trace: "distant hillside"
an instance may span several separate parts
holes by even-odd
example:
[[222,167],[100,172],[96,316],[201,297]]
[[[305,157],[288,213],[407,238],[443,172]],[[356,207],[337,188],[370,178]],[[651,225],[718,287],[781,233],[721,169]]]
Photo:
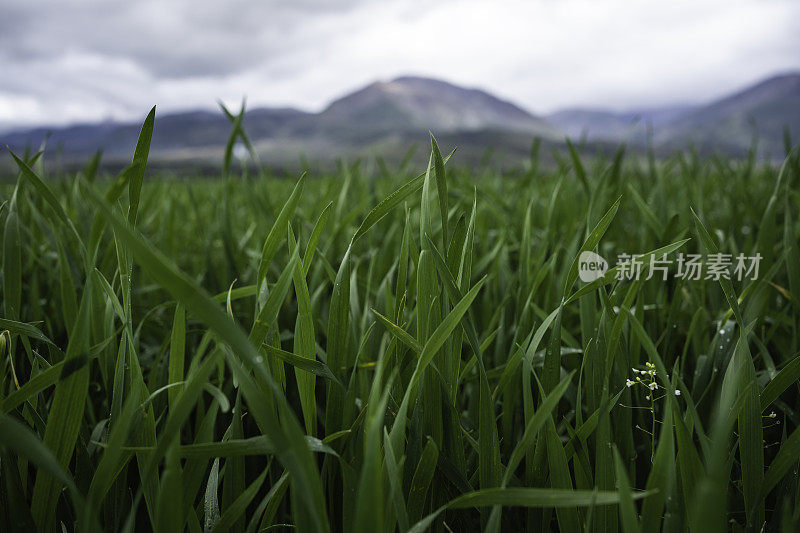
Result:
[[779,156],[783,154],[782,139],[784,127],[788,127],[795,141],[800,133],[800,72],[770,78],[755,85],[682,116],[667,124],[658,131],[656,141],[663,145],[682,148],[689,141],[701,149],[720,148],[738,152],[746,150],[752,143],[753,138],[756,133],[762,150],[773,156]]
[[654,131],[658,130],[666,124],[696,109],[696,106],[671,106],[656,108],[649,108],[620,112],[587,108],[569,108],[545,116],[544,118],[569,137],[576,139],[584,136],[588,139],[595,140],[605,140],[621,142],[643,142],[646,138],[648,127],[652,127]]
[[[566,136],[578,139],[585,134],[589,142],[607,147],[624,141],[634,151],[645,144],[648,125],[653,125],[655,142],[661,153],[693,143],[703,153],[720,150],[731,155],[744,155],[757,131],[762,154],[773,158],[781,156],[783,125],[790,127],[795,139],[800,135],[800,73],[774,77],[723,99],[704,106],[674,106],[618,112],[599,109],[566,109],[543,118],[481,90],[460,87],[440,80],[409,76],[373,83],[334,101],[320,113],[309,113],[289,108],[268,108],[248,110],[244,126],[257,149],[268,161],[278,164],[297,161],[300,154],[312,160],[355,156],[369,153],[401,157],[412,143],[426,142],[428,130],[443,138],[462,141],[459,147],[466,159],[480,159],[488,148],[524,159],[535,136],[555,146]],[[80,161],[102,148],[106,160],[125,161],[132,154],[140,124],[104,122],[59,128],[39,128],[0,135],[0,143],[21,151],[27,144],[37,149],[46,137],[49,151],[57,149],[64,161]],[[219,164],[231,125],[221,112],[193,111],[157,116],[151,152],[154,159],[169,162],[201,161],[210,164]]]
[[[317,154],[328,158],[339,151],[354,152],[395,145],[404,140],[424,138],[429,131],[441,134],[494,131],[508,133],[497,140],[520,136],[528,145],[535,136],[557,139],[561,133],[546,122],[514,104],[477,89],[464,88],[439,80],[407,76],[384,82],[376,82],[336,100],[320,113],[313,114],[291,109],[253,109],[246,113],[245,128],[255,145],[273,159],[295,159],[300,152],[312,158]],[[48,148],[58,148],[65,157],[80,159],[102,148],[107,159],[130,157],[138,132],[139,124],[97,123],[58,128],[40,128],[0,135],[0,143],[20,150],[29,144],[37,148],[47,136]],[[210,159],[222,152],[230,130],[230,122],[220,113],[194,111],[157,116],[152,145],[153,156],[171,160]],[[486,139],[491,144],[492,135]]]
[[512,103],[500,99],[481,90],[464,88],[443,81],[418,77],[401,77],[388,82],[376,82],[335,101],[316,118],[314,124],[318,132],[326,134],[354,132],[358,135],[371,135],[378,132],[415,131],[453,132],[458,131],[473,131],[493,128],[546,136],[557,135],[557,131],[544,121]]
[[[48,149],[61,151],[66,157],[84,158],[99,149],[103,150],[106,158],[130,158],[139,133],[140,124],[104,122],[92,124],[83,124],[60,128],[39,128],[0,135],[0,145],[7,145],[19,151],[29,145],[36,149],[46,140]],[[224,147],[231,130],[231,123],[221,112],[192,111],[157,116],[153,135],[151,151],[155,157],[168,155],[176,151],[190,151],[201,149],[212,149],[219,150]],[[308,114],[294,109],[282,108],[269,109],[263,108],[250,111],[246,114],[246,127],[249,134],[257,138],[283,134],[288,125]]]

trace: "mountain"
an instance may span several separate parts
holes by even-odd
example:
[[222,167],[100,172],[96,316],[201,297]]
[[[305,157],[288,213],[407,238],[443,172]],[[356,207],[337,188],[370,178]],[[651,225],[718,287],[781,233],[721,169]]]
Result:
[[[528,146],[535,136],[557,139],[561,133],[546,122],[518,106],[481,90],[461,87],[435,79],[407,76],[373,83],[334,101],[319,113],[307,113],[293,109],[252,109],[245,114],[244,127],[257,149],[274,160],[288,159],[295,160],[300,152],[313,156],[334,157],[338,154],[426,141],[429,130],[443,136],[471,132],[470,139],[484,138],[491,145],[492,131],[519,137]],[[79,160],[102,148],[105,159],[124,159],[130,157],[139,131],[139,124],[104,122],[57,128],[39,128],[0,135],[0,145],[7,144],[18,151],[28,145],[38,148],[46,138],[48,148],[58,148],[63,158]],[[203,111],[157,115],[151,150],[153,157],[171,160],[218,159],[228,137],[231,125],[223,114]]]
[[433,131],[439,133],[493,129],[508,130],[541,135],[554,135],[558,132],[544,121],[516,105],[477,89],[464,88],[439,80],[417,77],[405,76],[386,82],[376,82],[332,102],[316,119],[316,128],[323,133],[339,133],[353,131],[361,136],[400,131]]
[[582,108],[565,109],[545,116],[546,120],[571,137],[578,138],[585,135],[587,139],[622,142],[634,145],[644,144],[648,137],[648,128],[652,128],[654,143],[662,153],[692,145],[702,153],[719,152],[735,155],[745,154],[757,136],[761,155],[768,158],[780,158],[783,154],[783,131],[787,126],[795,139],[800,133],[800,73],[789,73],[772,77],[718,100],[699,106],[674,106],[618,112],[600,109]]
[[[50,149],[56,148],[67,157],[83,158],[99,149],[103,149],[106,159],[130,158],[139,133],[140,124],[106,122],[82,124],[59,128],[37,128],[0,135],[0,145],[7,145],[13,149],[21,150],[29,145],[37,149],[44,141]],[[151,144],[151,152],[155,157],[171,155],[175,152],[224,147],[231,130],[231,123],[223,114],[206,111],[190,111],[157,116]],[[308,114],[291,108],[262,108],[248,112],[245,118],[248,134],[258,138],[284,131],[288,125]]]
[[641,142],[646,140],[648,128],[658,130],[666,124],[695,110],[696,106],[682,105],[671,106],[639,109],[627,111],[615,111],[587,108],[569,108],[545,115],[545,119],[571,138],[576,139],[584,136],[591,140],[605,140],[621,142]]
[[665,146],[680,148],[690,142],[701,150],[713,148],[739,152],[747,150],[756,134],[762,151],[773,157],[780,157],[783,152],[783,130],[788,127],[795,141],[800,133],[800,73],[790,73],[772,77],[745,89],[688,113],[664,125],[656,134],[656,142]]
[[[408,76],[372,83],[338,99],[317,114],[289,108],[267,108],[248,110],[243,125],[263,159],[279,165],[296,162],[303,153],[308,159],[333,160],[340,157],[351,158],[368,153],[400,159],[411,144],[426,145],[429,130],[441,140],[458,146],[464,160],[483,160],[487,148],[519,160],[526,157],[533,139],[540,136],[548,145],[559,146],[564,136],[583,137],[601,150],[623,141],[636,151],[646,143],[650,125],[660,154],[693,143],[703,154],[718,150],[737,157],[745,154],[756,131],[762,154],[776,159],[782,152],[782,130],[786,124],[796,137],[800,132],[800,73],[777,76],[707,105],[648,108],[621,112],[598,109],[567,109],[542,118],[482,90],[460,87],[440,80]],[[40,128],[0,134],[0,146],[7,145],[16,150],[40,146],[46,137],[49,150],[57,149],[63,162],[78,162],[102,148],[105,160],[123,162],[131,157],[140,126],[132,123],[103,122],[58,128]],[[218,165],[232,126],[223,113],[192,111],[157,116],[151,151],[153,159],[170,163],[199,162]]]

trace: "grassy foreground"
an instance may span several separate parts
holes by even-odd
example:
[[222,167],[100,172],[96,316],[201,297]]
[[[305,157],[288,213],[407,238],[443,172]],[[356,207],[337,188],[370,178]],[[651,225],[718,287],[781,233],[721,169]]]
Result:
[[[365,174],[353,165],[334,175],[291,180],[237,175],[229,169],[234,140],[248,141],[236,116],[222,179],[194,181],[144,179],[153,114],[145,122],[132,164],[112,180],[96,176],[92,166],[74,176],[48,180],[39,155],[17,158],[19,181],[0,191],[0,216],[3,226],[0,338],[0,530],[5,531],[417,531],[708,531],[800,529],[800,387],[800,250],[800,161],[791,156],[780,169],[744,162],[701,161],[686,152],[664,162],[580,157],[576,150],[553,169],[530,168],[503,176],[491,171],[462,171],[433,145],[429,169]],[[617,281],[615,269],[589,285],[578,279],[578,257],[583,250],[595,250],[614,264],[621,253],[762,255],[758,280],[685,280],[675,277]]]

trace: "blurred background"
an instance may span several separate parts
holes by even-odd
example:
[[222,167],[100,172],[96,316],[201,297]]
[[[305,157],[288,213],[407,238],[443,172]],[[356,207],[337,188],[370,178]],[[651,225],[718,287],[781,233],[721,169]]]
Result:
[[[165,166],[220,164],[232,125],[219,103],[238,115],[246,98],[245,128],[262,163],[279,166],[366,156],[392,161],[414,156],[413,147],[426,143],[429,130],[447,147],[458,146],[462,163],[493,158],[511,165],[527,157],[534,139],[558,150],[566,137],[598,151],[611,151],[623,142],[633,153],[651,148],[659,155],[692,145],[699,153],[743,157],[755,146],[761,159],[777,160],[800,133],[800,3],[795,0],[703,0],[659,2],[619,0],[453,1],[384,0],[380,1],[230,1],[4,0],[0,5],[0,143],[16,150],[47,148],[50,158],[67,165],[82,161],[100,149],[106,162],[129,161],[142,120],[154,104],[158,112],[150,160]],[[247,150],[236,150],[244,162],[251,157]]]

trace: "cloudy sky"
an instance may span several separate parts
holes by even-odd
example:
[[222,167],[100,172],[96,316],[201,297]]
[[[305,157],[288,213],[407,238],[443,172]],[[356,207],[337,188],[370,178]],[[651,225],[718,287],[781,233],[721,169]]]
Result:
[[154,103],[164,112],[191,108],[214,108],[217,97],[233,103],[246,94],[250,106],[293,106],[308,110],[321,110],[330,100],[371,81],[409,74],[433,76],[460,84],[483,88],[541,114],[566,106],[602,106],[623,109],[631,107],[707,101],[773,73],[800,69],[800,3],[796,0],[499,0],[492,2],[472,0],[340,0],[169,0],[0,0],[0,127],[68,123],[112,118],[118,120],[140,119]]

